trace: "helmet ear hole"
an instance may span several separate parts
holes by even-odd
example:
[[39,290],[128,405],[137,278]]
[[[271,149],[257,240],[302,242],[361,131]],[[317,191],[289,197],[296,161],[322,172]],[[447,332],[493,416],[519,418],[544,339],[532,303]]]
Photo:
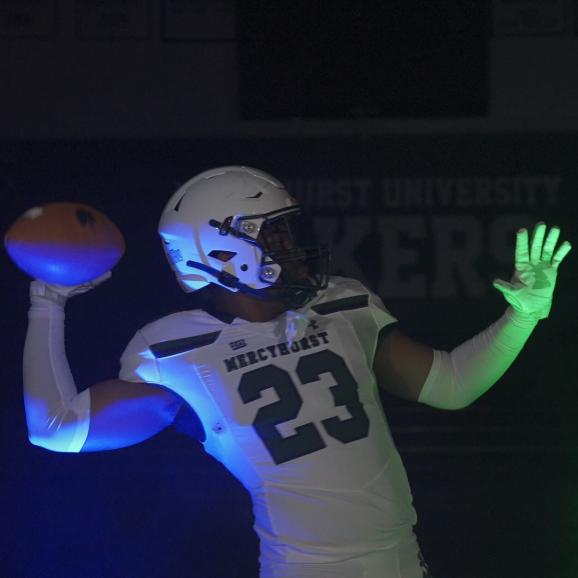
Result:
[[247,271],[248,269],[248,265],[244,264],[242,265],[241,265],[240,269],[243,271]]
[[234,252],[221,250],[213,250],[207,255],[210,257],[215,258],[223,262],[226,262],[232,259],[238,253]]

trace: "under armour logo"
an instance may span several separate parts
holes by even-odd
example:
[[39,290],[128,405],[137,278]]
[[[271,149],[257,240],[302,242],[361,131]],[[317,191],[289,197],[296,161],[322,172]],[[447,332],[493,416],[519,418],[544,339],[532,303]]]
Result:
[[310,320],[308,326],[308,328],[310,328],[314,330],[316,330],[318,329],[318,325],[316,321],[314,320]]

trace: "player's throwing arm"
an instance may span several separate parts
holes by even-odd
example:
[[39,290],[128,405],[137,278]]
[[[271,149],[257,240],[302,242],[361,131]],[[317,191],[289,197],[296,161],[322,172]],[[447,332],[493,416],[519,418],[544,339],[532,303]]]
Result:
[[176,396],[153,385],[110,380],[95,385],[79,393],[70,370],[65,351],[64,310],[69,298],[89,291],[111,277],[110,269],[118,262],[124,251],[124,240],[119,230],[107,217],[92,207],[75,203],[55,203],[30,209],[8,230],[5,240],[6,249],[15,263],[31,277],[29,321],[24,350],[23,365],[24,403],[30,442],[53,451],[74,452],[121,447],[142,441],[160,430],[171,422],[180,404]]

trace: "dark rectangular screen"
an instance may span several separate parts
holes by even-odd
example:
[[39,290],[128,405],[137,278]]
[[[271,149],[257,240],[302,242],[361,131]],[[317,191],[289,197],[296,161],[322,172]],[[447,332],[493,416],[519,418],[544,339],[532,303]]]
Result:
[[391,1],[357,0],[330,2],[303,0],[276,2],[261,0],[239,0],[237,7],[241,116],[246,119],[305,117],[405,117],[478,116],[487,113],[488,95],[488,42],[490,22],[490,5],[488,0],[446,1]]

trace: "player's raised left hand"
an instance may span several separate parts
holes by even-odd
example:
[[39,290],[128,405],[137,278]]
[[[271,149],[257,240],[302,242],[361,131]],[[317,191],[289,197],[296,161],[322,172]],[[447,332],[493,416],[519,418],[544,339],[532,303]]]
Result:
[[505,298],[515,310],[523,314],[536,319],[543,319],[548,317],[552,303],[553,294],[556,283],[558,267],[572,248],[570,242],[565,241],[556,248],[560,233],[559,227],[551,227],[546,235],[547,227],[545,223],[539,221],[534,228],[530,243],[527,229],[522,228],[517,233],[515,255],[515,271],[510,282],[499,279],[494,280],[493,286],[503,294]]

